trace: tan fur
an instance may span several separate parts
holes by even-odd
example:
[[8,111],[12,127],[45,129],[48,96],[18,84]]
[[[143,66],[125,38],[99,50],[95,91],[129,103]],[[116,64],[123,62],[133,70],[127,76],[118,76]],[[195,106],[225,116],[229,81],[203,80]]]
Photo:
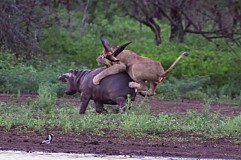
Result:
[[[188,53],[186,52],[182,53],[171,66],[166,72],[164,70],[160,62],[150,59],[151,58],[142,57],[133,52],[129,50],[124,50],[116,57],[119,61],[118,63],[114,63],[107,59],[103,56],[104,51],[102,52],[100,56],[96,59],[98,63],[108,65],[109,67],[94,77],[93,82],[93,83],[97,85],[103,78],[109,75],[115,74],[123,71],[127,71],[130,77],[132,78],[134,82],[130,82],[129,85],[130,88],[134,88],[139,92],[148,96],[153,96],[155,92],[157,85],[162,81],[163,81],[168,74],[175,66],[178,63],[182,57],[188,55]],[[150,82],[150,90],[147,92],[146,80]]]

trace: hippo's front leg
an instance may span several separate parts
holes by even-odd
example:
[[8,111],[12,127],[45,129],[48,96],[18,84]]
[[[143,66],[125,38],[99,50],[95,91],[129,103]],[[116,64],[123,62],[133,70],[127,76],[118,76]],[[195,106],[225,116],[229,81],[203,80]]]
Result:
[[90,97],[88,96],[84,96],[83,92],[82,94],[81,92],[80,99],[80,109],[79,114],[84,114],[88,105],[89,101],[90,101]]

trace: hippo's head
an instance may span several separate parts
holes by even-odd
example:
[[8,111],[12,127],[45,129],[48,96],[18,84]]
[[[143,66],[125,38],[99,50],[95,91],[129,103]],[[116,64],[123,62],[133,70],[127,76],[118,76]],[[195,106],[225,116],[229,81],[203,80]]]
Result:
[[75,82],[76,82],[76,74],[78,73],[75,73],[79,71],[76,70],[71,70],[67,73],[65,73],[58,77],[58,80],[63,81],[61,82],[67,83],[68,86],[66,91],[64,92],[68,95],[72,95],[76,93],[78,89],[78,87]]

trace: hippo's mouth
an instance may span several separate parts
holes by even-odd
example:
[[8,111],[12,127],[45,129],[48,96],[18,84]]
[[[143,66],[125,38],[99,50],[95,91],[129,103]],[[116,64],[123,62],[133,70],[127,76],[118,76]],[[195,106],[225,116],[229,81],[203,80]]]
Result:
[[57,79],[65,83],[67,83],[68,79],[66,76],[61,76]]
[[67,84],[67,90],[66,88],[65,92],[67,95],[72,95],[76,93],[77,92],[76,89],[74,89],[70,82],[69,76],[65,75],[60,75],[62,76],[58,77],[58,80],[62,81],[63,83]]

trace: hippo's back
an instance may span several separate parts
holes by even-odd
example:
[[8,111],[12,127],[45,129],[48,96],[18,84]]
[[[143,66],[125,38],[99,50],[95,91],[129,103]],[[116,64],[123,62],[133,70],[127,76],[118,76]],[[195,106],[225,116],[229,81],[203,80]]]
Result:
[[[130,95],[132,100],[134,100],[136,95],[135,91],[134,89],[129,87],[129,82],[131,82],[133,81],[130,77],[126,72],[122,72],[112,75],[108,76],[102,79],[99,85],[94,85],[92,82],[93,86],[93,94],[92,99],[104,101],[111,101],[119,97],[123,97],[127,98],[128,93]],[[92,71],[91,76],[93,81],[93,77],[105,69],[105,68],[101,67],[103,68],[98,68]]]

